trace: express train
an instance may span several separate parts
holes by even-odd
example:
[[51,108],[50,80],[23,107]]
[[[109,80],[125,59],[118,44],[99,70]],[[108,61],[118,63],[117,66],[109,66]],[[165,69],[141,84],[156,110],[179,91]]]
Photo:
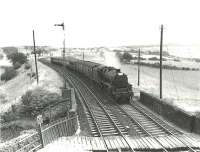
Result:
[[63,65],[72,70],[82,74],[86,76],[90,79],[92,80],[99,85],[102,89],[106,89],[106,90],[117,102],[122,103],[129,102],[130,99],[133,95],[132,89],[132,85],[128,83],[128,79],[126,74],[122,73],[120,70],[113,67],[109,67],[98,63],[96,63],[89,61],[85,61],[77,59],[70,57],[68,57],[64,59],[60,57],[51,57],[51,62],[55,64]]

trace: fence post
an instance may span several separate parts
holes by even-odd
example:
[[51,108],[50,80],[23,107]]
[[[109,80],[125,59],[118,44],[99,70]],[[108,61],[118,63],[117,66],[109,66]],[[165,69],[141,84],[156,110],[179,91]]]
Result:
[[42,134],[41,127],[42,121],[43,123],[42,115],[38,115],[37,118],[38,128],[38,132],[40,137],[42,148],[44,148],[44,144]]

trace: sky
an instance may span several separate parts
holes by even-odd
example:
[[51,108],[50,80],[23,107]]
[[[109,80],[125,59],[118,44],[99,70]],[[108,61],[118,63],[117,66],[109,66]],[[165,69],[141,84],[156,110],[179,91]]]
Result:
[[142,45],[159,44],[160,34],[160,25],[164,24],[164,44],[196,44],[200,45],[200,21],[199,17],[200,11],[199,7],[200,1],[198,0],[16,0],[0,0],[0,46],[8,46],[33,45],[32,34],[32,30],[35,30],[36,45],[48,45],[62,47],[63,33],[61,27],[55,27],[54,24],[58,23],[65,22],[66,28],[65,32],[66,36],[66,47],[87,47],[110,46],[137,45]]

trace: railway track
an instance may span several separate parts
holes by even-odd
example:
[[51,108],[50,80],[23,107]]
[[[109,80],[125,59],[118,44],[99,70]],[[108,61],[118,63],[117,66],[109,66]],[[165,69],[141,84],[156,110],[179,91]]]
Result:
[[[193,145],[193,143],[188,140],[187,142],[181,137],[182,133],[169,126],[157,118],[157,120],[155,120],[155,115],[154,117],[152,113],[148,112],[140,106],[135,104],[136,105],[118,105],[118,108],[116,107],[105,105],[100,101],[99,100],[90,89],[82,82],[83,88],[87,89],[84,91],[86,92],[81,91],[81,93],[87,94],[89,92],[93,95],[95,96],[92,97],[96,98],[98,104],[102,107],[103,111],[98,106],[94,105],[94,99],[89,100],[87,99],[83,101],[92,101],[88,103],[91,104],[90,109],[94,112],[92,112],[94,117],[95,117],[99,129],[102,133],[101,137],[117,135],[119,136],[120,135],[124,136],[124,137],[126,141],[126,137],[123,135],[128,135],[127,131],[125,131],[125,129],[118,121],[116,117],[112,114],[112,110],[110,109],[116,108],[121,110],[137,124],[140,129],[140,134],[143,136],[149,136],[153,138],[162,147],[162,151],[168,152],[169,150],[173,148],[173,150],[182,151],[186,150],[194,152],[196,152],[197,151],[193,148],[198,145]],[[106,115],[105,114],[110,117],[116,126],[114,126],[109,124],[114,124],[111,122],[107,122],[108,118],[104,116]],[[158,138],[161,136],[165,136],[165,141],[163,141],[163,138]],[[117,128],[123,129],[122,130],[118,132],[119,129],[115,130],[115,129],[117,125]],[[80,85],[76,83],[77,84],[73,83],[80,88],[81,87]],[[81,81],[77,79],[77,81],[75,82]],[[146,143],[145,139],[143,142]],[[86,103],[88,107],[90,106]],[[106,131],[106,134],[103,132]],[[147,143],[150,144],[154,144],[152,143]],[[128,140],[127,143],[129,144]],[[75,77],[74,74],[73,77]]]
[[137,106],[136,108],[136,105],[123,104],[125,105],[119,105],[120,108],[125,114],[127,116],[131,119],[134,124],[138,126],[138,132],[140,136],[150,136],[154,137],[161,136],[165,136],[170,135],[170,131],[171,132],[176,135],[181,134],[181,133],[170,126],[167,126],[166,125],[164,122],[159,121],[163,126],[166,126],[166,129],[159,124],[153,119],[153,116],[151,117],[144,115],[144,112],[139,110]]
[[[92,133],[95,136],[99,136],[101,133],[103,137],[104,136],[122,135],[126,135],[128,134],[124,127],[120,123],[114,115],[112,115],[112,112],[105,107],[99,100],[95,95],[94,93],[90,91],[90,90],[83,82],[78,79],[74,79],[75,77],[67,74],[67,76],[71,81],[74,86],[78,91],[82,98],[87,108],[87,112],[89,123],[91,127]],[[99,130],[100,132],[97,131]]]
[[[112,113],[113,109],[118,110],[120,114],[125,116],[131,119],[138,133],[138,135],[142,137],[141,141],[141,145],[149,147],[155,147],[151,144],[154,144],[160,146],[160,151],[188,151],[197,152],[196,146],[192,139],[184,135],[180,132],[171,127],[148,111],[139,105],[135,103],[132,105],[119,105],[115,103],[111,105],[103,103],[100,97],[98,97],[94,94],[95,90],[89,89],[87,85],[84,83],[72,73],[68,71],[68,73],[65,73],[66,77],[75,88],[76,88],[79,95],[83,100],[86,107],[86,113],[88,120],[92,133],[96,137],[101,137],[114,136],[122,136],[124,141],[128,146],[130,151],[135,151],[131,146],[130,141],[127,137],[128,133],[125,127],[119,122],[117,117]],[[106,145],[106,141],[104,141],[105,147]],[[62,72],[61,70],[58,72]]]
[[[102,137],[103,140],[106,147],[107,147],[107,144],[103,137],[112,136],[122,136],[123,138],[123,143],[124,143],[129,147],[129,151],[134,151],[131,147],[127,141],[126,137],[128,134],[125,127],[119,122],[116,116],[114,116],[110,110],[106,108],[90,89],[89,89],[87,85],[85,84],[79,79],[74,75],[72,77],[70,74],[66,74],[66,75],[71,82],[71,83],[78,91],[84,102],[86,107],[87,107],[87,116],[90,128],[91,128],[92,134],[96,137]],[[109,150],[110,149],[106,150],[109,151]]]
[[[196,149],[195,147],[199,147],[199,145],[191,138],[187,136],[182,132],[173,128],[170,126],[165,122],[164,122],[147,109],[143,107],[138,103],[135,103],[131,105],[132,109],[134,109],[135,108],[139,113],[144,114],[142,115],[148,119],[143,118],[136,120],[138,124],[142,124],[144,130],[151,136],[155,138],[156,138],[156,140],[164,146],[167,147],[166,145],[171,145],[171,147],[177,147],[177,149],[182,150],[188,150],[194,152],[199,151],[200,149],[198,148]],[[163,142],[158,138],[161,136],[163,136],[162,131],[163,131],[166,140],[167,141]],[[158,130],[156,128],[156,130],[152,132],[152,130],[147,130],[150,128],[154,128],[154,126],[157,126]],[[149,123],[149,126],[143,123],[147,123],[148,121],[148,120],[154,123]],[[129,110],[129,115],[131,115],[131,113]],[[162,134],[157,134],[157,132],[159,132]],[[133,118],[134,116],[135,115],[130,116]],[[127,108],[125,108],[126,111],[127,113]],[[139,118],[138,116],[137,118]]]
[[[110,101],[113,103],[111,104],[106,104],[106,107],[112,111],[113,109],[117,110],[120,115],[122,115],[131,119],[132,123],[138,134],[138,136],[140,136],[144,146],[146,145],[154,147],[155,141],[156,141],[163,151],[167,152],[168,151],[187,151],[196,152],[200,149],[194,148],[200,146],[191,138],[186,136],[180,131],[171,126],[157,117],[151,112],[144,108],[138,103],[130,104],[126,104],[120,105],[115,102]],[[146,140],[145,137],[151,137],[151,139],[155,139],[153,143],[151,140]]]

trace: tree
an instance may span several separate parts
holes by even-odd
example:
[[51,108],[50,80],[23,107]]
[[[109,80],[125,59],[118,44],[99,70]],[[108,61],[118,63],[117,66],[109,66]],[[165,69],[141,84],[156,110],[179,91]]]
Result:
[[9,60],[10,59],[12,61],[13,65],[17,62],[21,64],[25,63],[27,60],[27,58],[25,54],[21,53],[14,53],[10,54],[7,56]]
[[1,76],[1,80],[3,80],[7,81],[11,79],[17,75],[17,73],[14,68],[10,67],[6,67],[8,68],[5,68],[5,70],[3,74]]
[[122,59],[128,62],[131,62],[129,61],[133,59],[133,58],[131,54],[127,52],[126,52],[122,55]]
[[18,48],[14,47],[4,47],[2,48],[5,54],[7,55],[11,54],[16,53],[18,52]]

